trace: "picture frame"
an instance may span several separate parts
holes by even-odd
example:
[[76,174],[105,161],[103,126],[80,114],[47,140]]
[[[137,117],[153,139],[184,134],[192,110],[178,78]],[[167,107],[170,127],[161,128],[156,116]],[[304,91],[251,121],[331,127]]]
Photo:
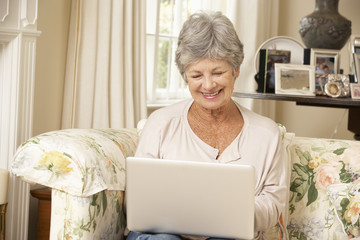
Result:
[[352,53],[360,53],[360,35],[351,35],[350,43],[351,45],[351,49]]
[[312,65],[303,65],[289,64],[285,64],[275,63],[275,93],[277,94],[296,95],[300,95],[315,96],[315,67]]
[[[359,83],[360,79],[360,53],[358,53],[354,52],[353,55],[354,68],[355,82],[358,83]],[[360,46],[359,49],[360,51]]]
[[351,35],[350,43],[351,53],[353,54],[350,54],[350,65],[351,73],[353,76],[353,83],[359,83],[360,79],[360,65],[359,61],[360,57],[360,35]]
[[311,49],[310,61],[310,65],[313,65],[315,68],[315,74],[337,74],[339,70],[340,51],[338,50],[324,49]]
[[328,82],[328,78],[327,74],[315,74],[315,94],[318,95],[323,96],[327,95],[325,90],[325,86]]
[[355,83],[351,83],[350,85],[351,93],[351,98],[354,99],[360,99],[360,84]]
[[330,74],[337,74],[339,71],[339,64],[340,54],[339,50],[321,49],[316,49],[312,48],[311,50],[310,48],[310,65],[313,65],[315,68],[315,87],[316,95],[326,95],[324,88],[327,82],[327,75]]
[[258,83],[258,87],[257,92],[266,93],[275,93],[275,63],[290,63],[291,59],[291,51],[289,50],[262,49],[261,49],[260,52],[259,68],[259,72],[257,81]]

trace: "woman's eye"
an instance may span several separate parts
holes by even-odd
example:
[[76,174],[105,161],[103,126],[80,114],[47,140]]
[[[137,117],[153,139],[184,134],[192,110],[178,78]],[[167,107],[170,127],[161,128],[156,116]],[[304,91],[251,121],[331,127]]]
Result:
[[223,74],[223,72],[216,72],[213,74],[219,76]]
[[192,76],[192,78],[196,79],[201,77],[201,75],[196,75]]

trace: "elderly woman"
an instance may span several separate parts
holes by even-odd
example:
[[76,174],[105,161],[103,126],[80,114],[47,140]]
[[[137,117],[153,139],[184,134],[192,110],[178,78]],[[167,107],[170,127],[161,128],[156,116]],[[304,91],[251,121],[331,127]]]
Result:
[[[181,74],[188,84],[192,98],[155,111],[148,119],[145,126],[137,149],[136,156],[191,161],[203,161],[226,164],[246,164],[254,166],[256,170],[255,209],[255,227],[257,239],[263,239],[263,232],[275,225],[285,208],[286,194],[286,184],[282,173],[285,172],[285,163],[281,156],[281,141],[279,129],[273,121],[248,110],[232,100],[235,79],[239,76],[241,64],[243,60],[243,47],[231,22],[225,16],[218,12],[206,13],[201,12],[192,15],[184,24],[179,36],[176,54],[176,63]],[[130,232],[128,239],[150,239],[157,238],[156,235],[152,235]],[[168,238],[177,237],[172,235]],[[159,238],[164,238],[163,234]]]

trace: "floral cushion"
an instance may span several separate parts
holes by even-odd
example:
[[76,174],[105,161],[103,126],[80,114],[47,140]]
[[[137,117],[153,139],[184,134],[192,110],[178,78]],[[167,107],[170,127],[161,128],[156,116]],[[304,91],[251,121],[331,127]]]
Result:
[[333,207],[333,202],[327,192],[328,188],[336,184],[345,184],[350,183],[359,178],[360,170],[360,142],[345,140],[337,140],[306,138],[300,138],[298,136],[290,148],[292,164],[292,169],[290,187],[290,202],[289,204],[290,218],[288,222],[288,230],[290,239],[349,239],[342,229],[341,223],[336,218],[336,212]]
[[42,134],[29,139],[20,146],[14,156],[11,172],[25,181],[39,184],[58,189],[76,196],[89,196],[105,189],[112,190],[124,190],[125,184],[125,158],[134,155],[138,141],[139,136],[136,129],[66,129]]
[[337,184],[329,186],[328,190],[328,194],[334,208],[336,217],[341,224],[343,232],[350,238],[356,238],[360,237],[360,221],[359,217],[360,211],[360,182],[358,179],[355,183]]

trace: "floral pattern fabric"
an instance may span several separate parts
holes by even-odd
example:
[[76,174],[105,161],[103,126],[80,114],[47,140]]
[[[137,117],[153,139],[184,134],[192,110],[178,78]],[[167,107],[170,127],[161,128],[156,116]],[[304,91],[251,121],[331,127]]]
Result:
[[[348,239],[354,237],[354,233],[359,231],[359,225],[357,221],[359,215],[359,211],[354,211],[358,205],[355,199],[357,195],[354,191],[351,192],[354,196],[348,192],[341,196],[349,200],[340,201],[340,206],[333,188],[339,184],[349,184],[354,182],[359,179],[360,169],[360,142],[345,140],[315,139],[313,138],[301,138],[297,137],[295,142],[290,146],[291,171],[290,194],[289,208],[290,216],[288,224],[289,239]],[[339,221],[336,215],[341,215],[344,221]],[[345,232],[342,225],[344,223],[348,224]],[[350,201],[351,197],[355,197],[353,202]],[[345,213],[340,214],[339,211]]]
[[19,147],[13,159],[12,169],[12,173],[21,178],[26,182],[35,183],[61,190],[75,196],[88,197],[105,189],[112,190],[124,190],[125,186],[125,161],[126,157],[134,155],[138,141],[139,136],[136,129],[66,129],[42,134],[29,139]]
[[328,191],[329,196],[334,208],[336,217],[341,224],[343,232],[350,238],[360,238],[360,221],[359,217],[360,207],[360,181],[358,180],[352,183],[342,184],[336,184],[329,186]]
[[124,191],[113,191],[105,190],[88,197],[82,197],[74,196],[58,190],[54,189],[52,191],[52,208],[51,221],[50,240],[77,239],[88,239],[111,240],[123,240],[126,223],[123,206],[124,200]]
[[[126,224],[123,206],[125,179],[125,157],[134,155],[139,137],[139,130],[131,129],[122,129],[118,130],[110,129],[71,129],[51,132],[31,138],[18,148],[13,160],[12,172],[26,181],[41,184],[52,188],[52,207],[50,239],[123,239]],[[319,240],[328,239],[333,240],[360,239],[360,142],[347,140],[335,140],[295,137],[290,133],[286,133],[284,126],[279,126],[283,134],[283,154],[288,156],[288,172],[286,176],[289,180],[289,200],[288,211],[282,214],[278,224],[266,233],[267,239],[296,239],[300,240],[311,239]]]

